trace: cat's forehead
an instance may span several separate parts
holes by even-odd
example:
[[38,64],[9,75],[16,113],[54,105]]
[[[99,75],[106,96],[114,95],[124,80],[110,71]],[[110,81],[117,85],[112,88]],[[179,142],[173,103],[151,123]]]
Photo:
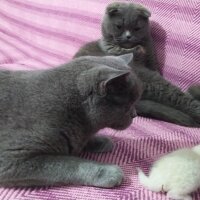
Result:
[[121,14],[124,18],[126,20],[130,19],[131,20],[138,20],[138,18],[140,15],[139,11],[134,7],[132,6],[128,6],[123,8],[122,7]]
[[110,18],[110,19],[112,22],[117,24],[118,23],[124,23],[126,25],[134,25],[144,23],[144,17],[143,19],[140,13],[135,7],[131,6],[126,6],[121,8],[120,8],[117,15]]
[[127,78],[126,83],[126,87],[120,88],[120,84],[118,88],[114,88],[116,89],[107,97],[113,98],[111,99],[116,103],[123,104],[127,104],[132,103],[138,100],[141,95],[141,88],[135,76],[133,76],[132,72]]

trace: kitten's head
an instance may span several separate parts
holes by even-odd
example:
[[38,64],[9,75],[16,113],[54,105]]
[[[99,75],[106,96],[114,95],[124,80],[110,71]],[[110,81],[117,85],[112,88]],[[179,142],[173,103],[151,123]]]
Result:
[[118,56],[94,57],[90,63],[93,63],[94,67],[87,71],[83,72],[79,79],[79,83],[78,85],[81,95],[85,97],[84,103],[83,104],[88,115],[90,120],[97,129],[102,128],[109,127],[114,129],[121,130],[127,128],[131,124],[132,120],[136,115],[135,106],[136,100],[137,102],[141,95],[141,83],[136,76],[131,70],[128,65],[132,58],[132,54],[124,54],[126,55]]
[[148,18],[150,17],[151,13],[144,7],[140,5],[131,3],[112,3],[106,8],[106,12],[104,18],[103,17],[102,29],[102,33],[105,40],[109,42],[119,46],[123,48],[127,48],[128,49],[140,44],[147,39],[148,39],[149,35],[149,22]]

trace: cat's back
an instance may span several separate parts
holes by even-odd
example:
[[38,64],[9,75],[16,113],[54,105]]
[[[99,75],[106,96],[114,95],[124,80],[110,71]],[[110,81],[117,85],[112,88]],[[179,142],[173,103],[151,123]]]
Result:
[[15,93],[19,93],[20,91],[24,91],[26,87],[32,83],[34,84],[35,83],[42,77],[42,71],[14,71],[4,70],[0,70],[0,97],[1,97],[5,94],[9,93],[11,95]]
[[78,57],[90,55],[91,56],[104,56],[106,55],[102,50],[100,47],[99,42],[99,40],[91,42],[90,42],[82,46],[76,54],[75,54],[74,58],[77,58]]
[[15,72],[7,70],[0,70],[0,87],[4,84],[6,83],[7,85],[11,80],[12,82],[12,80],[14,77]]
[[26,70],[28,71],[20,71],[4,70],[0,70],[0,86],[2,86],[4,84],[8,85],[12,83],[17,83],[15,84],[25,81],[29,81],[33,80],[41,75],[42,75],[43,71],[42,70],[30,71]]
[[1,97],[7,93],[11,93],[10,94],[16,89],[20,85],[22,85],[22,81],[23,83],[26,78],[22,78],[23,74],[23,72],[19,71],[12,71],[4,70],[0,70],[0,97]]
[[0,121],[1,121],[9,115],[15,111],[20,109],[25,106],[25,104],[30,96],[37,90],[38,91],[37,87],[38,88],[42,86],[36,83],[38,82],[41,72],[37,71],[18,71],[0,70],[0,111],[1,117]]

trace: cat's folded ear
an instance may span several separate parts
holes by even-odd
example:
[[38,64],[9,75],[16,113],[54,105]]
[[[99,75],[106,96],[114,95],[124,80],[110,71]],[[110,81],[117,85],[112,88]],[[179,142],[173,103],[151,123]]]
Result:
[[144,18],[149,18],[151,16],[151,12],[146,8],[143,6],[139,4],[137,4],[136,7],[138,11],[140,11],[141,16],[146,17]]
[[124,54],[117,57],[121,59],[124,61],[125,61],[125,62],[127,65],[130,64],[130,63],[133,59],[133,53],[127,53],[129,54]]
[[99,95],[104,96],[108,93],[108,91],[113,89],[115,88],[120,89],[120,87],[125,86],[127,82],[127,77],[130,73],[130,71],[124,71],[116,70],[112,72],[110,73],[112,74],[108,74],[108,76],[107,80],[101,81],[99,85],[98,91]]
[[120,12],[120,8],[127,6],[127,7],[132,5],[135,8],[140,12],[140,15],[146,18],[149,18],[151,16],[151,12],[146,8],[142,5],[138,4],[129,4],[117,2],[115,2],[110,4],[109,4],[106,9],[106,13],[110,16],[111,16],[111,17],[119,14]]
[[114,16],[118,14],[119,12],[119,10],[120,4],[116,2],[114,3],[112,3],[108,5],[106,9],[106,13],[110,16]]

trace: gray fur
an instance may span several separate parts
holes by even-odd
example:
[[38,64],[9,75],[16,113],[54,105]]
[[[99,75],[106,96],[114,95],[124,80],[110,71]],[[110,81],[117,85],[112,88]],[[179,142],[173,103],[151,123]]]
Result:
[[119,55],[132,52],[134,55],[134,60],[129,65],[142,81],[144,90],[141,100],[136,107],[138,114],[142,116],[150,117],[185,126],[198,127],[200,126],[200,103],[190,95],[182,92],[179,88],[173,85],[162,77],[159,72],[154,49],[153,50],[152,39],[149,24],[150,13],[147,9],[140,5],[131,3],[111,3],[106,9],[102,24],[102,38],[97,41],[91,42],[82,47],[76,54],[75,57],[79,57],[85,55],[94,55],[99,56],[110,55]]
[[125,129],[130,125],[135,114],[135,103],[141,95],[141,89],[140,82],[127,64],[132,56],[131,54],[123,57],[110,56],[104,57],[96,57],[88,56],[76,59],[70,63],[56,68],[42,71],[31,71],[33,72],[21,71],[16,72],[10,71],[0,71],[0,114],[1,112],[0,124],[0,186],[36,186],[68,184],[74,184],[89,185],[101,187],[113,187],[121,184],[123,177],[122,171],[118,166],[103,164],[86,160],[76,157],[82,150],[93,152],[102,152],[111,151],[113,146],[112,141],[107,138],[93,135],[99,130],[103,128],[108,127],[119,130]]
[[189,93],[196,99],[200,101],[200,85],[192,85],[188,90]]

